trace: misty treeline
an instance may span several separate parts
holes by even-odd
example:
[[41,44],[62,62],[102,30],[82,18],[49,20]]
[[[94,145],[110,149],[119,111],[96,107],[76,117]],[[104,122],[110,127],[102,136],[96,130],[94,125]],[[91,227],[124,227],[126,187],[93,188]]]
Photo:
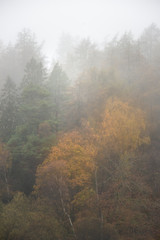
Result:
[[53,64],[52,68],[48,69],[40,46],[31,32],[26,30],[19,33],[16,44],[7,46],[1,44],[0,51],[0,78],[1,84],[0,109],[0,240],[7,240],[99,240],[160,240],[160,158],[160,30],[152,23],[136,41],[130,32],[120,37],[116,37],[105,44],[104,48],[100,49],[87,38],[76,42],[68,34],[62,37],[59,47],[59,62]]

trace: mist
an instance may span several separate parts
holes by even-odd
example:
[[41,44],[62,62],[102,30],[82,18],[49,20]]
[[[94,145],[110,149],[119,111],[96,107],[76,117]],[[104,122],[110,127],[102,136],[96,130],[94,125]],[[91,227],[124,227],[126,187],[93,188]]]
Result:
[[88,0],[84,1],[68,0],[0,0],[0,157],[0,240],[133,240],[160,240],[160,126],[160,2],[155,0],[141,0],[137,1],[125,0]]
[[113,0],[76,1],[70,0],[66,1],[62,0],[59,1],[55,0],[36,0],[32,1],[18,0],[0,0],[0,30],[1,28],[0,39],[6,44],[16,41],[18,32],[22,31],[24,28],[29,29],[36,35],[38,42],[44,42],[44,53],[50,62],[53,58],[57,58],[57,48],[59,39],[63,33],[69,33],[71,36],[81,38],[89,38],[100,46],[104,43],[104,41],[112,38],[117,34],[121,35],[127,31],[131,31],[136,38],[142,33],[143,29],[147,27],[152,23],[155,23],[158,27],[160,23],[160,17],[159,13],[160,9],[160,4],[158,0],[140,0],[142,1],[120,0],[117,1]]

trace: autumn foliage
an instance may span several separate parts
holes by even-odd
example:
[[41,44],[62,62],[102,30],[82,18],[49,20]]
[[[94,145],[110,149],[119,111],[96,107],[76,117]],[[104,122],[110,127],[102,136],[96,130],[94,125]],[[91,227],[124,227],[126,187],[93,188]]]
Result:
[[[5,71],[12,72],[8,67],[7,57],[15,57],[15,66],[24,66],[14,72],[18,79],[22,79],[21,83],[16,87],[12,78],[7,78],[0,95],[0,240],[95,240],[160,240],[159,224],[160,220],[160,160],[160,109],[159,105],[160,97],[159,73],[160,45],[160,31],[155,25],[151,25],[138,40],[134,40],[129,32],[119,39],[115,38],[100,50],[88,40],[81,41],[78,45],[73,47],[71,54],[65,54],[65,62],[55,64],[51,72],[45,68],[44,60],[40,52],[40,48],[27,32],[22,33],[16,46],[1,52],[0,62],[6,67],[0,69],[0,75],[6,75]],[[20,58],[19,53],[23,53]]]
[[[117,225],[120,221],[124,221],[123,227],[124,235],[132,226],[138,237],[140,229],[139,225],[144,215],[139,213],[139,219],[135,216],[135,211],[138,211],[139,204],[135,205],[141,195],[149,194],[149,189],[144,186],[136,171],[133,176],[134,165],[136,161],[135,152],[142,144],[149,144],[149,138],[145,133],[146,126],[144,113],[141,110],[131,106],[127,103],[117,99],[109,99],[106,104],[105,112],[103,114],[102,121],[94,130],[87,122],[79,131],[75,130],[67,133],[60,137],[58,144],[52,147],[49,155],[41,165],[37,168],[35,191],[38,194],[46,196],[55,201],[57,206],[59,201],[63,204],[58,207],[65,211],[71,219],[76,218],[75,226],[81,222],[83,216],[83,221],[89,214],[91,218],[95,218],[103,228],[96,231],[105,232],[105,224],[111,224],[114,231],[118,230]],[[132,223],[135,217],[137,218],[137,225],[133,227]],[[124,203],[126,207],[124,211],[122,206]],[[112,156],[113,152],[117,159]],[[130,217],[130,223],[128,219],[128,214]],[[101,219],[103,214],[103,224]]]

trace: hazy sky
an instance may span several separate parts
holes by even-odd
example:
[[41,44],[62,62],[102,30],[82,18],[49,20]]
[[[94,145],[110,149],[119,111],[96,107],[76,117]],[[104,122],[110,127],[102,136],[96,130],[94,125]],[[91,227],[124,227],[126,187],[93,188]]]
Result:
[[35,33],[39,42],[45,41],[44,48],[45,53],[51,58],[55,53],[58,41],[63,32],[65,33],[69,33],[74,36],[89,37],[90,39],[99,43],[104,41],[104,39],[112,37],[117,33],[123,33],[130,30],[137,36],[141,33],[144,28],[155,22],[160,28],[160,0],[0,0],[0,39],[7,44],[10,41],[15,41],[18,32],[19,32],[24,28],[29,28]]

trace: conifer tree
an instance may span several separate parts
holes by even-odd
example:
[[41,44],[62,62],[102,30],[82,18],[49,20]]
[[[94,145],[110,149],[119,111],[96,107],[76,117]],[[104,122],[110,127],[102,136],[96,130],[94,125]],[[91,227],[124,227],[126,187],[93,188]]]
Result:
[[3,141],[7,141],[10,137],[14,131],[18,123],[18,98],[16,86],[15,84],[10,77],[8,77],[3,87],[0,99],[0,135]]
[[66,108],[69,98],[69,81],[67,76],[63,70],[62,70],[61,66],[57,63],[54,67],[50,75],[48,83],[48,87],[50,92],[50,97],[52,108],[52,117],[54,125],[55,131],[56,132],[64,128],[66,117]]

